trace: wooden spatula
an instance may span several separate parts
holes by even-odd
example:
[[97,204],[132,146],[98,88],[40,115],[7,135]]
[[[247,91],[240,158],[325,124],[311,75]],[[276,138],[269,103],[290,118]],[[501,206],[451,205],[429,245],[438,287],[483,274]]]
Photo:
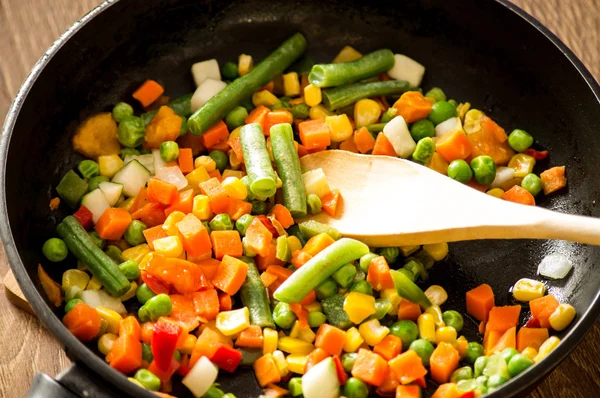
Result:
[[583,243],[600,245],[600,219],[564,214],[537,207],[512,203],[482,193],[416,163],[398,158],[355,154],[347,151],[329,150],[302,157],[301,163],[303,170],[323,169],[331,188],[340,188],[342,200],[338,207],[336,217],[331,217],[323,212],[315,216],[307,217],[334,227],[345,236],[356,238],[373,247],[399,246],[482,239],[560,239]]

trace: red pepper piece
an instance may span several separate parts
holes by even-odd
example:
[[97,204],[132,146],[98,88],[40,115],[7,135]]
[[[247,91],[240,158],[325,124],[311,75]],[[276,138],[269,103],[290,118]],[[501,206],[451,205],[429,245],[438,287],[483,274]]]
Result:
[[229,346],[223,344],[219,344],[219,346],[210,360],[220,368],[232,373],[235,371],[241,361],[242,357],[242,353],[239,351]]
[[344,385],[348,379],[348,375],[343,367],[342,363],[339,356],[334,354],[333,358],[336,370],[336,372],[340,385]]
[[550,153],[546,150],[542,151],[537,151],[533,149],[529,148],[524,151],[524,153],[535,158],[537,160],[542,160],[546,158],[549,154]]
[[269,219],[264,215],[256,215],[258,216],[254,216],[259,219],[268,230],[272,233],[273,237],[273,238],[277,238],[279,236],[277,230],[273,225],[270,219]]
[[168,382],[171,378],[174,373],[179,369],[180,365],[173,357],[171,360],[167,369],[168,370],[163,370],[159,368],[155,358],[148,367],[148,370],[158,377],[162,382]]
[[163,293],[168,295],[170,291],[169,287],[165,286],[161,281],[154,277],[150,274],[146,272],[141,272],[141,277],[142,279],[154,293],[159,294]]
[[468,391],[458,397],[459,398],[474,398],[475,396],[475,395],[474,391]]
[[82,225],[84,229],[88,230],[89,229],[93,226],[93,219],[92,221],[93,216],[92,212],[84,206],[80,206],[80,207],[73,215],[73,217],[77,219],[78,222]]
[[529,328],[541,328],[541,326],[540,322],[537,318],[533,317],[530,317],[524,326],[524,327]]
[[157,367],[165,372],[168,371],[176,348],[177,342],[182,331],[181,326],[163,319],[159,318],[154,327],[151,343],[151,347]]

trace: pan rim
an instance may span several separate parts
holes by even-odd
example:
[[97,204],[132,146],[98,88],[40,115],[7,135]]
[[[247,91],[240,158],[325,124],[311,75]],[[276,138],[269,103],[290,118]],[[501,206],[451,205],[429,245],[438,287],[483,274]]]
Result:
[[[113,369],[70,333],[46,303],[29,277],[16,248],[8,216],[6,197],[6,190],[2,189],[0,204],[0,234],[10,267],[29,302],[42,322],[60,341],[69,357],[89,368],[120,390],[129,394],[151,398],[156,395],[128,381],[126,377]],[[120,0],[105,0],[76,22],[63,33],[57,39],[36,63],[24,81],[9,109],[3,126],[0,141],[0,186],[4,188],[6,180],[5,174],[9,143],[20,111],[31,89],[47,65],[66,42],[88,23]],[[589,331],[600,315],[600,290],[593,299],[591,304],[565,336],[558,347],[543,361],[531,370],[511,379],[503,388],[489,395],[490,397],[515,396],[528,390],[556,367],[575,347]],[[591,73],[573,52],[553,33],[538,20],[519,7],[507,0],[492,0],[515,14],[541,33],[548,40],[565,56],[584,80],[600,105],[600,86]]]

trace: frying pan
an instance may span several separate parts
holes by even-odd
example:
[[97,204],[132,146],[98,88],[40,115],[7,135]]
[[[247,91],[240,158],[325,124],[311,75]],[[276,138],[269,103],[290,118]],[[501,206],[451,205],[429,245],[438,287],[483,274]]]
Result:
[[[35,271],[40,261],[56,281],[67,268],[67,264],[46,264],[40,250],[44,240],[55,234],[55,224],[71,211],[63,206],[52,213],[47,206],[62,175],[82,158],[71,149],[70,141],[78,121],[94,113],[111,109],[112,104],[122,100],[131,101],[131,92],[148,77],[159,80],[173,97],[190,92],[195,88],[189,71],[192,62],[215,57],[222,62],[235,59],[242,52],[261,59],[293,32],[301,31],[309,40],[309,52],[318,61],[328,61],[346,44],[365,52],[385,47],[410,56],[428,67],[423,87],[440,86],[453,98],[466,101],[490,114],[498,123],[508,129],[520,127],[534,134],[537,148],[549,149],[551,157],[538,165],[539,171],[553,165],[567,165],[569,189],[540,201],[543,207],[581,215],[600,216],[597,200],[600,196],[597,172],[600,161],[600,87],[571,51],[537,21],[505,0],[405,1],[311,0],[276,2],[261,0],[230,1],[164,0],[105,1],[64,33],[35,66],[16,97],[5,122],[0,148],[1,236],[11,266],[22,289],[40,319],[61,342],[73,364],[55,380],[38,373],[30,390],[30,397],[127,396],[155,397],[110,368],[95,352],[95,344],[85,345],[72,336],[61,323],[62,309],[55,309],[45,297]],[[549,293],[575,306],[578,315],[573,325],[560,335],[563,343],[545,360],[512,380],[493,397],[525,395],[569,353],[598,319],[600,275],[593,267],[600,254],[600,248],[559,241],[476,241],[451,244],[450,257],[435,266],[427,283],[444,285],[450,296],[445,307],[465,312],[465,292],[483,282],[493,285],[498,305],[511,304],[510,286],[521,277],[539,278],[535,271],[541,259],[549,253],[563,253],[573,261],[575,267],[564,281],[547,281]],[[224,389],[242,397],[256,397],[261,393],[250,369],[219,377]],[[464,333],[469,340],[476,338],[477,322],[466,317]],[[182,383],[174,382],[174,394],[182,397],[191,396]],[[438,211],[448,206],[440,194]],[[521,321],[528,316],[525,304]]]

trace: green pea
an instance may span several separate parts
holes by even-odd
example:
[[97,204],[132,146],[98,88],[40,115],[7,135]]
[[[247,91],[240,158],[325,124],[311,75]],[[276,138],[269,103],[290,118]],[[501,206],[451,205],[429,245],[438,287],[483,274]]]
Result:
[[78,303],[83,302],[82,300],[78,298],[76,298],[69,300],[66,304],[64,309],[65,313],[67,313],[73,309]]
[[122,121],[122,120],[126,118],[134,115],[134,111],[131,105],[128,104],[124,102],[119,102],[113,107],[112,112],[113,119],[118,123]]
[[387,313],[391,310],[392,306],[391,301],[387,298],[380,298],[375,301],[375,313],[370,317],[380,320],[384,318]]
[[310,213],[314,215],[320,213],[322,209],[322,203],[320,198],[315,194],[309,194],[307,198],[307,202],[308,208]]
[[310,327],[315,328],[319,327],[322,324],[326,322],[326,318],[325,314],[319,311],[312,311],[314,312],[309,312],[308,317],[308,323]]
[[240,106],[242,106],[250,113],[254,108],[251,97],[248,97],[240,102]]
[[446,101],[439,101],[432,105],[432,109],[428,115],[428,119],[436,126],[441,123],[453,117],[457,116],[456,106]]
[[416,161],[423,164],[427,163],[432,157],[435,150],[435,144],[430,137],[426,137],[419,140],[415,149],[411,157]]
[[523,179],[521,183],[521,187],[525,189],[534,196],[537,196],[541,192],[542,188],[542,182],[540,178],[535,174],[531,173],[526,175]]
[[499,374],[494,374],[490,376],[489,375],[487,382],[487,388],[496,388],[502,385],[508,381],[508,378],[503,375]]
[[407,261],[404,266],[403,268],[410,271],[414,276],[415,280],[419,278],[420,276],[423,280],[427,279],[427,272],[425,268],[421,262],[416,259],[412,259],[414,260]]
[[[419,331],[418,327],[416,323],[410,320],[400,320],[391,325],[389,333],[401,339],[404,350],[413,348],[412,344],[417,341],[419,335]],[[416,348],[423,343],[417,343]],[[415,351],[419,354],[419,352],[415,349],[412,350]]]
[[486,367],[489,360],[489,357],[485,356],[479,356],[474,362],[474,377],[478,377],[482,375],[485,368]]
[[141,156],[142,155],[147,154],[151,154],[152,152],[151,150],[143,148],[140,147],[138,150]]
[[510,359],[508,363],[508,370],[510,377],[514,377],[522,372],[534,364],[532,360],[524,355],[519,353],[515,353]]
[[118,126],[117,135],[118,140],[123,146],[128,147],[136,147],[142,144],[144,140],[145,136],[145,125],[142,119],[138,117],[134,116],[128,116],[120,121]]
[[349,286],[352,282],[357,272],[356,268],[353,264],[349,263],[343,266],[333,273],[331,277],[341,286],[345,288]]
[[219,387],[219,384],[215,383],[216,384],[211,385],[208,390],[203,396],[202,394],[202,398],[223,398],[224,394],[224,390],[223,392]]
[[350,287],[350,291],[361,293],[373,296],[373,290],[372,286],[369,282],[365,280],[360,280],[362,281],[357,281],[353,283]]
[[494,180],[496,175],[496,166],[493,159],[489,156],[485,155],[475,157],[476,158],[472,159],[470,165],[473,171],[474,177],[476,181],[480,184],[485,185],[491,184]]
[[90,238],[94,241],[95,245],[102,250],[104,248],[105,244],[105,240],[99,237],[99,236],[96,231],[91,231],[93,232],[89,233]]
[[154,358],[152,351],[151,345],[147,343],[142,343],[142,359],[150,364]]
[[370,252],[361,257],[359,263],[361,270],[366,273],[368,272],[368,269],[371,262],[374,258],[378,257],[378,255],[374,253]]
[[64,298],[67,303],[73,299],[77,299],[81,297],[81,292],[83,291],[81,287],[76,285],[72,285],[74,286],[71,286],[66,289]]
[[235,226],[237,231],[239,232],[242,237],[245,236],[247,229],[250,225],[254,219],[254,217],[253,216],[248,214],[244,214],[235,222]]
[[266,213],[267,211],[267,205],[264,201],[256,200],[251,200],[252,207],[251,214],[254,215],[261,215]]
[[429,367],[430,358],[434,350],[433,345],[428,340],[422,339],[418,339],[410,343],[409,349],[416,352],[421,359],[424,366]]
[[99,184],[102,182],[109,182],[110,180],[108,177],[104,176],[97,176],[90,178],[88,181],[88,191],[90,192],[98,188],[99,188]]
[[413,254],[405,260],[407,262],[413,260],[418,262],[424,266],[425,270],[429,269],[434,265],[435,261],[431,256],[430,254],[423,250],[420,250]]
[[470,181],[473,175],[473,171],[467,162],[461,159],[457,159],[452,161],[449,165],[447,171],[448,176],[453,179],[457,181],[462,183],[466,183]]
[[229,160],[227,155],[224,151],[214,150],[209,153],[210,157],[214,160],[216,164],[216,168],[221,172],[223,172],[227,166]]
[[382,256],[386,259],[387,263],[390,264],[394,263],[400,253],[398,248],[396,247],[386,247],[379,250],[379,255]]
[[237,64],[236,64],[232,62],[226,62],[221,68],[221,74],[223,79],[231,81],[235,80],[238,76],[238,69]]
[[78,167],[77,165],[78,170],[82,176],[83,177],[88,179],[99,175],[99,165],[95,161],[87,159],[86,159],[79,162]]
[[292,114],[294,119],[307,119],[309,116],[310,107],[306,104],[305,103],[302,103],[298,104],[294,104],[291,109]]
[[[147,317],[152,321],[156,321],[159,317],[164,316],[168,316],[171,312],[172,308],[172,304],[170,298],[167,294],[161,293],[149,299],[140,309],[141,312],[144,307],[147,312]],[[142,318],[142,314],[140,314],[140,319]],[[141,321],[144,322],[144,320]]]
[[474,391],[477,387],[477,383],[476,383],[475,379],[467,379],[463,380],[459,380],[456,384],[457,390],[461,393],[466,393],[470,391]]
[[337,293],[337,285],[335,281],[331,278],[327,278],[315,288],[316,295],[319,300],[323,300]]
[[453,99],[449,99],[448,101],[447,99],[447,102],[455,107],[459,106],[458,105],[458,102],[457,101]]
[[473,371],[471,367],[469,366],[465,366],[455,370],[452,374],[450,380],[450,382],[455,383],[462,380],[469,380],[473,378]]
[[181,362],[181,352],[179,350],[175,350],[173,354],[173,358],[178,362]]
[[289,392],[292,397],[297,397],[301,396],[303,392],[302,387],[302,379],[299,377],[295,377],[291,378],[288,384],[288,388]]
[[454,310],[447,310],[442,313],[442,317],[444,322],[446,326],[452,326],[456,331],[458,333],[461,331],[464,325],[464,321],[462,315],[458,312]]
[[396,108],[390,107],[392,108],[388,108],[382,115],[380,121],[380,123],[387,123],[392,120],[396,115],[397,117],[397,112],[398,112]]
[[480,343],[476,342],[469,342],[467,346],[467,349],[466,354],[464,359],[465,361],[466,362],[470,364],[474,364],[478,358],[483,356],[484,354],[484,349],[482,345]]
[[136,296],[138,300],[141,304],[144,304],[150,299],[156,295],[148,286],[146,283],[141,283],[143,284],[139,285],[136,291]]
[[530,134],[525,131],[521,129],[514,129],[510,134],[508,138],[508,142],[510,147],[517,152],[522,152],[529,148],[533,143],[534,139]]
[[347,381],[343,388],[343,395],[347,398],[367,398],[369,394],[369,390],[366,384],[361,380],[357,378],[351,377]]
[[287,303],[279,302],[275,307],[273,311],[273,319],[276,325],[283,329],[290,329],[293,325],[297,318],[293,311],[292,311]]
[[519,353],[516,349],[511,347],[507,347],[500,352],[500,354],[504,359],[507,364],[508,364],[510,360],[514,355],[519,354]]
[[221,398],[238,398],[232,393],[227,393]]
[[113,245],[110,245],[106,248],[105,253],[118,264],[119,264],[125,261],[121,256],[122,252],[117,246]]
[[349,373],[350,373],[353,367],[357,357],[357,353],[346,353],[342,355],[341,359],[342,365],[345,371]]
[[178,144],[174,141],[166,141],[161,143],[160,148],[160,155],[162,159],[166,162],[175,161],[179,156],[179,148]]
[[52,262],[58,262],[62,261],[66,258],[68,254],[68,250],[67,246],[63,240],[58,238],[49,238],[44,244],[42,248],[42,252],[47,259]]
[[140,155],[140,152],[135,148],[130,148],[124,147],[126,148],[122,148],[120,152],[120,156],[123,160],[126,156],[136,156]]
[[437,87],[432,87],[424,96],[429,97],[435,99],[436,102],[444,101],[448,100],[446,95],[442,89]]
[[233,224],[228,214],[224,213],[216,214],[209,224],[212,231],[224,231],[233,230]]
[[119,267],[121,271],[129,281],[137,280],[139,278],[140,274],[139,267],[137,262],[133,260],[127,260],[119,265]]
[[157,391],[160,389],[161,383],[160,379],[150,371],[146,369],[140,369],[134,374],[134,379],[138,381],[142,386],[148,390],[153,391]]
[[143,231],[148,228],[144,223],[138,220],[133,220],[128,226],[125,231],[124,235],[124,239],[132,246],[136,246],[146,242],[145,235],[144,237]]
[[245,124],[245,120],[248,116],[248,112],[245,108],[241,106],[237,106],[226,115],[225,121],[230,131]]

